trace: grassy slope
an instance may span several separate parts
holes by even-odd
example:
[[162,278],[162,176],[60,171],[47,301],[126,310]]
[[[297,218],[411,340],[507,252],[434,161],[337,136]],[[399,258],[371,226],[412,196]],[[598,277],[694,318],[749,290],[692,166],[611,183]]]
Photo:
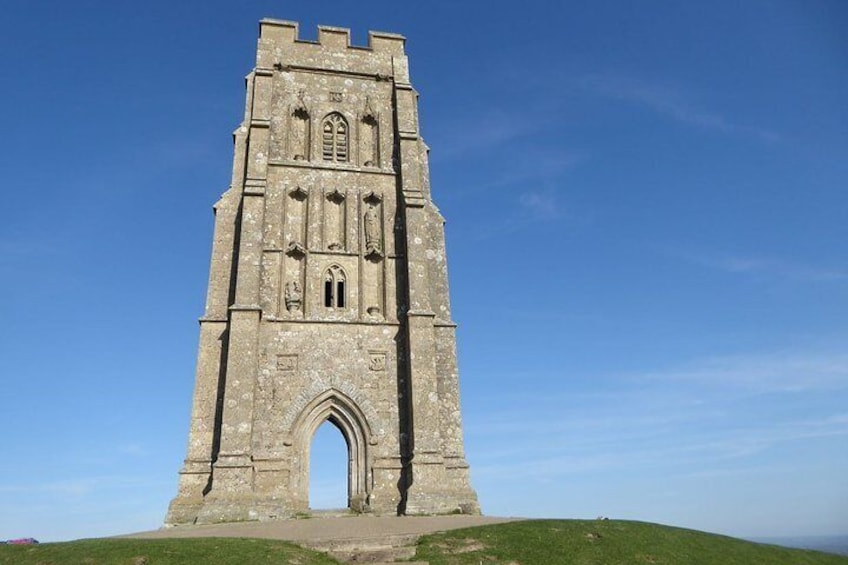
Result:
[[272,540],[225,538],[196,538],[191,539],[136,540],[132,539],[96,539],[28,546],[14,546],[0,545],[0,565],[101,565],[105,564],[130,565],[183,564],[187,565],[262,564],[268,563],[294,565],[330,565],[338,562],[320,553],[301,548],[286,542]]
[[[428,560],[430,564],[596,565],[848,565],[848,557],[758,544],[727,537],[647,523],[619,521],[536,520],[472,528],[425,536],[419,544],[416,559]],[[192,539],[135,540],[131,539],[98,539],[30,546],[0,546],[0,565],[90,565],[117,564],[121,565],[194,564],[222,565],[226,564],[277,563],[292,565],[329,565],[338,563],[327,556],[280,541],[252,539],[197,538]]]
[[427,536],[420,540],[416,559],[429,561],[430,565],[478,564],[563,565],[777,565],[848,565],[848,557],[760,544],[712,534],[640,522],[584,520],[534,520],[458,530]]

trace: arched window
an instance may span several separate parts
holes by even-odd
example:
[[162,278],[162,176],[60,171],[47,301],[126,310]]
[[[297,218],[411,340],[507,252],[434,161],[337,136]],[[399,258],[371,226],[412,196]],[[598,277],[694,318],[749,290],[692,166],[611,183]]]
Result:
[[324,161],[339,162],[348,162],[348,153],[349,127],[347,122],[341,114],[334,112],[325,117],[322,124],[322,152]]
[[346,278],[343,270],[339,266],[335,265],[329,268],[325,273],[324,288],[324,305],[328,308],[345,308],[346,302]]

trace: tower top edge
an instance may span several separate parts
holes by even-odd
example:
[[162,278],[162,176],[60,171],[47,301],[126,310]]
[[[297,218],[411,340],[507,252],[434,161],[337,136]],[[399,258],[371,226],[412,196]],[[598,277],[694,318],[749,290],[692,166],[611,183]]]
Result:
[[318,25],[318,41],[299,39],[299,22],[269,18],[264,18],[259,21],[260,29],[260,39],[266,39],[281,45],[287,43],[310,44],[333,50],[343,50],[347,49],[389,53],[396,55],[403,55],[406,38],[402,35],[394,33],[378,31],[368,31],[368,46],[351,45],[350,28]]

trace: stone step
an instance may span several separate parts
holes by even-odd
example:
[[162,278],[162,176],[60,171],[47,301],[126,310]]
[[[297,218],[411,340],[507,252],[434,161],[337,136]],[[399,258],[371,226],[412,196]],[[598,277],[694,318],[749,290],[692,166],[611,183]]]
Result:
[[334,558],[345,563],[354,564],[396,563],[401,562],[406,562],[415,556],[415,547],[408,548],[363,549],[351,551],[333,551],[327,552]]
[[314,519],[335,518],[354,517],[357,515],[347,508],[341,508],[337,509],[311,509],[304,514],[310,518]]
[[[406,565],[429,565],[429,562],[423,561],[402,561]],[[397,565],[398,561],[393,561],[389,562],[377,562],[371,563],[368,565]]]
[[406,562],[415,556],[416,543],[419,536],[406,534],[365,538],[352,538],[328,540],[304,540],[298,543],[306,547],[327,553],[337,559],[346,563],[366,563],[370,564]]

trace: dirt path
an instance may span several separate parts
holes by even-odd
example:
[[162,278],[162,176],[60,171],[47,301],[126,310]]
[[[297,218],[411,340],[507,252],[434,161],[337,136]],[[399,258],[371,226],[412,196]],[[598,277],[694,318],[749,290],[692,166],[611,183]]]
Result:
[[150,539],[198,537],[251,537],[304,542],[367,539],[394,536],[413,535],[417,536],[440,531],[513,521],[519,518],[507,518],[457,515],[416,517],[374,516],[323,517],[306,519],[200,525],[177,526],[153,531],[130,534],[121,537]]

